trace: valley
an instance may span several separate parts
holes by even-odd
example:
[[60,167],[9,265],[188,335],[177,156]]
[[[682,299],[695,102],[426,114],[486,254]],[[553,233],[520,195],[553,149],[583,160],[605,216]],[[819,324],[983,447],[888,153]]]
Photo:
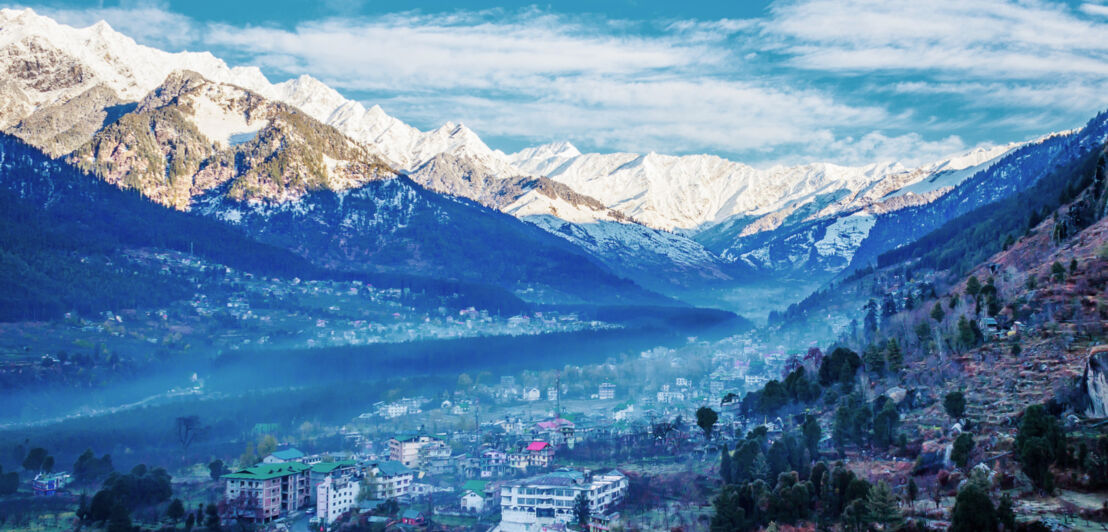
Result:
[[716,155],[582,151],[566,139],[504,152],[453,120],[424,131],[308,74],[278,76],[280,57],[252,67],[205,52],[165,51],[102,22],[79,28],[34,9],[0,9],[0,530],[240,531],[734,531],[1105,530],[1108,526],[1108,115],[1103,103],[1076,128],[969,147],[951,134],[945,156],[852,164],[821,162],[748,164]]

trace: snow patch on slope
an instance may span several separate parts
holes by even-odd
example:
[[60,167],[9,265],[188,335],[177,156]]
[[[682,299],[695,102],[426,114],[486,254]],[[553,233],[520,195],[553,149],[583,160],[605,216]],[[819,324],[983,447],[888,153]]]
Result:
[[824,237],[813,244],[816,250],[821,256],[838,256],[850,261],[861,243],[869,234],[876,222],[876,216],[864,213],[856,213],[838,219],[827,228]]
[[560,197],[552,198],[536,190],[531,190],[502,210],[507,213],[522,218],[534,216],[551,215],[566,221],[578,224],[590,224],[599,221],[617,222],[605,211],[597,211],[585,206],[572,203]]
[[242,112],[237,112],[209,98],[193,98],[190,103],[194,113],[192,120],[202,134],[223,148],[248,142],[269,124],[269,120],[251,120]]

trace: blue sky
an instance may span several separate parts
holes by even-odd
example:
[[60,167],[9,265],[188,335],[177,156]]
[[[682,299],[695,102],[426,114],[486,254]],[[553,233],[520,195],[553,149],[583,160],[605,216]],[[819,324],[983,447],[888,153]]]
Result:
[[1052,2],[1037,0],[938,0],[903,2],[868,0],[793,0],[769,2],[578,1],[557,3],[397,2],[193,0],[160,2],[85,3],[56,1],[24,4],[71,24],[84,25],[102,19],[142,43],[170,50],[209,50],[234,65],[258,65],[275,82],[307,72],[365,104],[379,104],[389,113],[424,130],[450,120],[467,124],[493,147],[509,151],[544,142],[569,140],[584,150],[715,154],[761,166],[814,161],[860,164],[886,159],[916,163],[977,146],[1024,140],[1055,130],[1077,127],[1108,106],[1108,1]]

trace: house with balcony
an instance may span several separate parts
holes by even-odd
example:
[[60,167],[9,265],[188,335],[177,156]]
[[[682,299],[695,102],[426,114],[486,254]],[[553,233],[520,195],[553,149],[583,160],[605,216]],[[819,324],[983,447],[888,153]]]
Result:
[[254,522],[266,523],[309,506],[312,498],[310,491],[310,466],[296,462],[283,462],[285,463],[264,464],[240,470],[222,477],[225,483],[224,497],[232,518],[245,518]]
[[377,499],[406,499],[410,497],[413,483],[415,478],[415,471],[396,461],[386,461],[371,464],[366,468],[367,484],[373,489],[373,497]]
[[[591,516],[613,516],[626,496],[628,488],[628,478],[615,470],[603,473],[594,473],[569,469],[560,470],[537,476],[505,483],[500,490],[501,515],[500,532],[534,532],[562,527],[574,520],[573,509],[578,496],[583,494],[588,502]],[[610,518],[605,521],[609,527],[614,524]]]

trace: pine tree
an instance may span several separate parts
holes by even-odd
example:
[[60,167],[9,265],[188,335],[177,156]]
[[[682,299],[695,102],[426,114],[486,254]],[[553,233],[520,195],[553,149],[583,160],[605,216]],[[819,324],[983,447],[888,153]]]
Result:
[[107,527],[107,532],[132,532],[132,523],[128,510],[121,504],[117,503],[112,508]]
[[713,502],[714,512],[710,522],[710,532],[730,532],[747,529],[745,512],[740,503],[740,496],[736,487],[732,486],[724,486],[720,493]]
[[88,515],[89,511],[88,506],[87,495],[82,492],[79,499],[79,505],[77,510],[76,515],[80,522],[84,522],[88,519]]
[[175,523],[179,521],[185,515],[185,509],[181,500],[175,498],[170,504],[167,509],[167,517],[171,519]]
[[725,485],[733,483],[733,476],[731,454],[726,443],[724,444],[721,450],[721,458],[720,469],[721,477]]
[[971,276],[967,282],[966,293],[975,299],[980,292],[982,287],[979,281],[975,276]]
[[217,507],[213,504],[208,504],[205,511],[206,514],[205,525],[209,532],[221,532],[221,521]]
[[897,374],[903,366],[903,354],[896,339],[894,337],[888,341],[887,346],[886,363],[889,370],[890,371]]
[[770,476],[770,468],[767,459],[763,453],[759,452],[754,459],[751,475],[753,480],[768,480]]
[[914,514],[914,503],[917,499],[919,494],[919,490],[918,486],[913,477],[910,477],[907,487],[907,495],[910,508],[912,508]]
[[870,488],[866,501],[867,518],[870,522],[882,524],[884,530],[890,530],[900,523],[902,517],[897,507],[897,499],[889,485],[883,480]]
[[958,419],[964,416],[966,404],[965,398],[963,392],[959,391],[954,391],[945,395],[943,405],[946,412],[951,418]]
[[821,428],[817,419],[814,415],[808,414],[805,418],[802,428],[803,437],[811,459],[818,459],[819,455],[819,445],[822,435]]
[[952,513],[951,532],[977,532],[989,530],[996,530],[997,521],[996,510],[988,496],[981,488],[974,483],[967,483],[957,495]]
[[933,320],[940,323],[945,319],[945,313],[942,307],[940,302],[936,302],[933,307],[930,315]]
[[854,500],[847,505],[844,509],[841,516],[843,524],[846,529],[858,532],[863,531],[866,520],[866,505],[864,501],[860,500]]
[[1051,270],[1055,282],[1061,282],[1065,280],[1066,271],[1063,265],[1059,262],[1055,261],[1052,265]]
[[590,519],[590,510],[588,497],[586,496],[585,492],[580,492],[575,499],[573,509],[574,517],[579,526],[583,527],[587,527]]
[[951,459],[958,467],[964,469],[967,467],[970,456],[975,444],[972,435],[967,432],[962,432],[955,440],[952,446]]

